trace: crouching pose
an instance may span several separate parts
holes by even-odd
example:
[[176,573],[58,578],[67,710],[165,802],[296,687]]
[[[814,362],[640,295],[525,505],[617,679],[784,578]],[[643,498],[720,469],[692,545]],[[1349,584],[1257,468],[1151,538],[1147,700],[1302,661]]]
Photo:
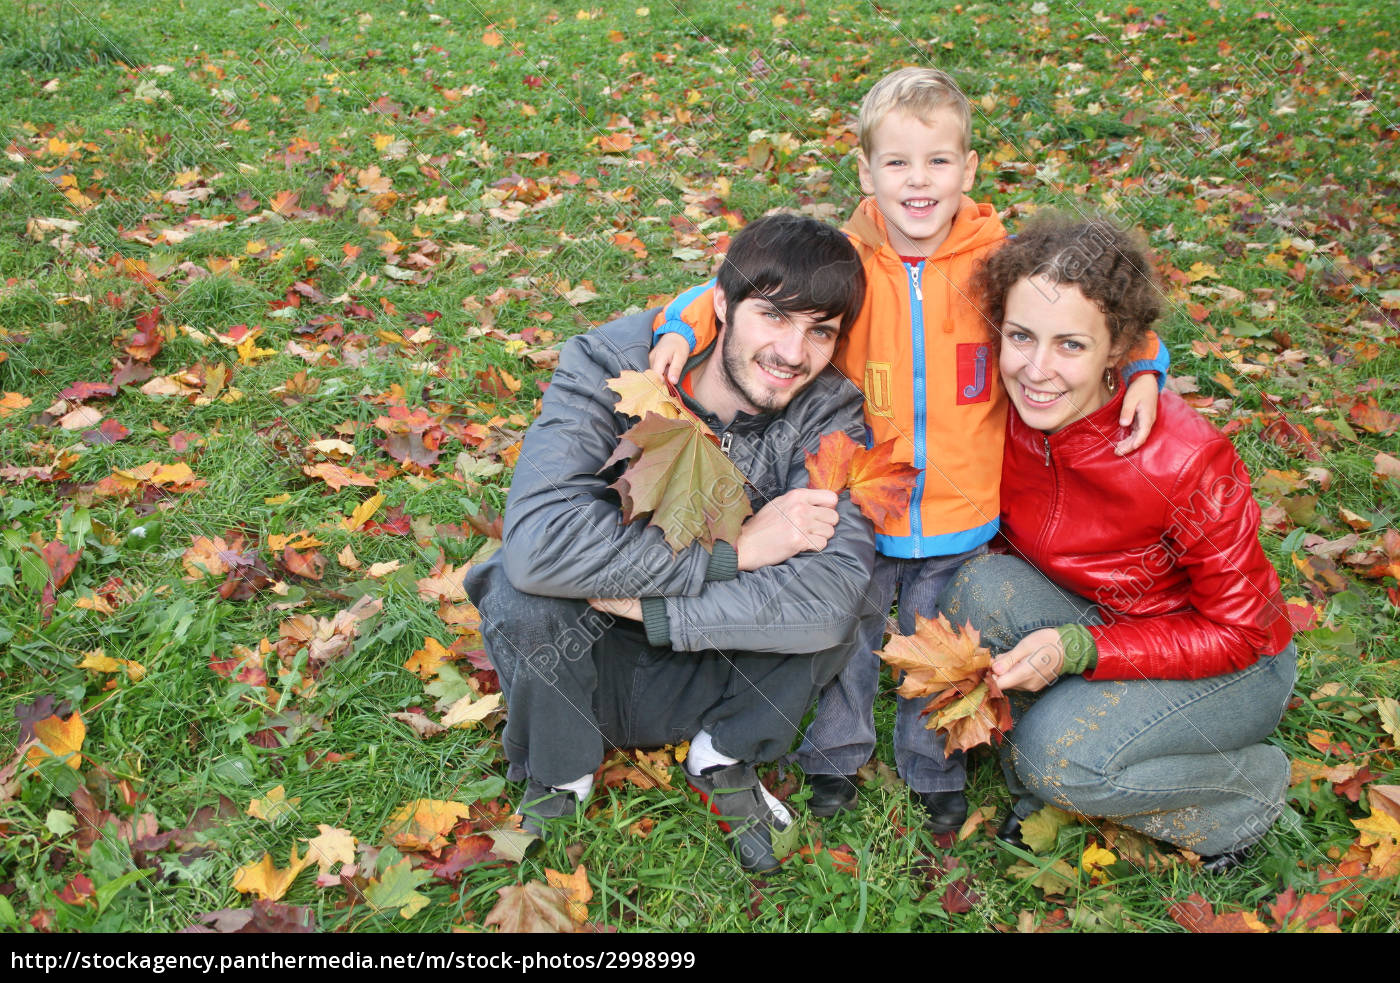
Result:
[[1071,223],[1053,218],[1033,225],[983,264],[973,284],[999,334],[999,368],[1014,411],[1009,415],[1001,488],[1001,529],[1011,553],[969,560],[944,593],[939,606],[954,624],[970,621],[998,656],[992,669],[1012,695],[1018,720],[1003,746],[1003,766],[1017,802],[1000,836],[1015,842],[1022,819],[1045,802],[1090,817],[1106,817],[1206,857],[1211,869],[1233,867],[1281,814],[1289,776],[1288,757],[1264,741],[1277,725],[1293,690],[1296,656],[1278,579],[1258,542],[1260,514],[1244,467],[1230,441],[1173,393],[1162,394],[1156,426],[1140,450],[1119,458],[1122,358],[1161,309],[1145,255],[1124,232],[1105,222]]
[[654,311],[629,316],[568,341],[538,417],[526,435],[507,503],[502,549],[468,576],[468,593],[481,612],[486,650],[499,675],[510,711],[503,739],[512,780],[529,779],[520,808],[525,829],[546,837],[552,820],[575,816],[609,747],[654,747],[688,741],[687,779],[729,831],[742,867],[760,871],[777,865],[770,835],[792,821],[784,808],[761,787],[754,766],[786,753],[810,704],[853,654],[863,619],[880,618],[866,603],[875,554],[873,528],[843,494],[807,489],[805,458],[824,434],[839,430],[863,440],[862,398],[855,386],[827,368],[841,337],[861,307],[865,279],[855,251],[837,230],[806,218],[778,214],[756,221],[737,235],[719,275],[713,303],[721,327],[716,342],[687,363],[680,392],[745,478],[743,489],[706,489],[700,495],[747,494],[754,510],[734,542],[671,551],[659,530],[640,521],[623,524],[618,496],[609,488],[622,466],[604,467],[633,420],[617,412],[607,379],[647,367]]

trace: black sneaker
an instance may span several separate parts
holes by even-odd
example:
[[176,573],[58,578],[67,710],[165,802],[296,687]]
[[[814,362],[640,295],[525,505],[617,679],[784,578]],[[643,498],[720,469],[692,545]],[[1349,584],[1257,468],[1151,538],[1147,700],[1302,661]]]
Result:
[[730,834],[735,854],[744,870],[752,872],[769,871],[779,866],[779,860],[774,853],[771,836],[772,830],[783,831],[790,825],[792,818],[785,808],[764,789],[753,765],[740,762],[732,765],[712,767],[700,775],[686,774],[687,782],[700,796],[711,812],[720,817],[720,827]]
[[560,791],[531,779],[527,784],[526,790],[517,811],[522,816],[521,829],[539,838],[527,848],[529,853],[535,853],[548,837],[549,828],[559,820],[574,817],[579,803],[577,796],[569,791]]
[[1200,872],[1212,875],[1221,875],[1245,865],[1249,860],[1253,848],[1252,844],[1237,850],[1214,855],[1201,856]]
[[855,784],[856,776],[833,775],[807,775],[807,784],[812,791],[807,806],[814,817],[830,817],[839,812],[853,808],[857,802],[858,792]]
[[918,793],[918,799],[926,814],[924,821],[925,829],[933,833],[946,833],[958,831],[967,819],[968,809],[965,793],[961,789],[948,791]]

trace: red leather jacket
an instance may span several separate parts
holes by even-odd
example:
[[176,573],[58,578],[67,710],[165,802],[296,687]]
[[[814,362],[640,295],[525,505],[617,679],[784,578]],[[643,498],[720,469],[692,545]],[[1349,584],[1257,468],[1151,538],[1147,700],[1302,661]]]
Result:
[[1126,457],[1115,457],[1113,448],[1127,433],[1118,423],[1124,388],[1102,409],[1050,435],[1026,426],[1015,411],[1010,412],[1001,486],[1002,532],[1012,549],[1061,587],[1098,603],[1106,624],[1090,628],[1098,649],[1098,665],[1085,676],[1095,679],[1208,677],[1236,671],[1286,648],[1292,636],[1277,576],[1258,543],[1260,511],[1252,496],[1249,475],[1230,441],[1172,392],[1161,393],[1157,420],[1145,446]]

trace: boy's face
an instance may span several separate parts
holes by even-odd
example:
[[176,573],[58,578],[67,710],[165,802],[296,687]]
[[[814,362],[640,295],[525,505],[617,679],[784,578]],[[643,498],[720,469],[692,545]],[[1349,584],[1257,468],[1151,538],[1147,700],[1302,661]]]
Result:
[[885,221],[890,243],[900,255],[930,256],[946,239],[959,208],[962,193],[972,190],[978,162],[977,154],[963,147],[964,131],[954,111],[939,108],[929,124],[898,110],[888,114],[874,127],[869,158],[862,152],[859,158],[859,174],[863,192],[873,195]]

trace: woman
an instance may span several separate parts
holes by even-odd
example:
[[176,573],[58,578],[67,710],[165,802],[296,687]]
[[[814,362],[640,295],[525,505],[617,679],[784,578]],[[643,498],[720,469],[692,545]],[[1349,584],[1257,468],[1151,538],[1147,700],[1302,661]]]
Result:
[[1113,450],[1126,433],[1117,421],[1123,392],[1120,360],[1160,314],[1157,292],[1143,250],[1110,223],[1051,219],[1035,223],[987,260],[974,280],[991,323],[1000,325],[1000,369],[1011,404],[1002,480],[1002,532],[1011,554],[982,556],[965,565],[939,602],[953,623],[971,622],[996,654],[992,670],[1021,712],[1003,747],[1003,765],[1017,801],[999,836],[1016,842],[1021,820],[1045,803],[1088,816],[1105,817],[1204,856],[1210,869],[1227,870],[1267,831],[1282,810],[1290,766],[1284,752],[1262,742],[1274,730],[1291,695],[1297,661],[1277,576],[1258,544],[1259,513],[1247,474],[1230,441],[1172,393],[1163,393],[1156,425],[1141,450],[1122,458]]

